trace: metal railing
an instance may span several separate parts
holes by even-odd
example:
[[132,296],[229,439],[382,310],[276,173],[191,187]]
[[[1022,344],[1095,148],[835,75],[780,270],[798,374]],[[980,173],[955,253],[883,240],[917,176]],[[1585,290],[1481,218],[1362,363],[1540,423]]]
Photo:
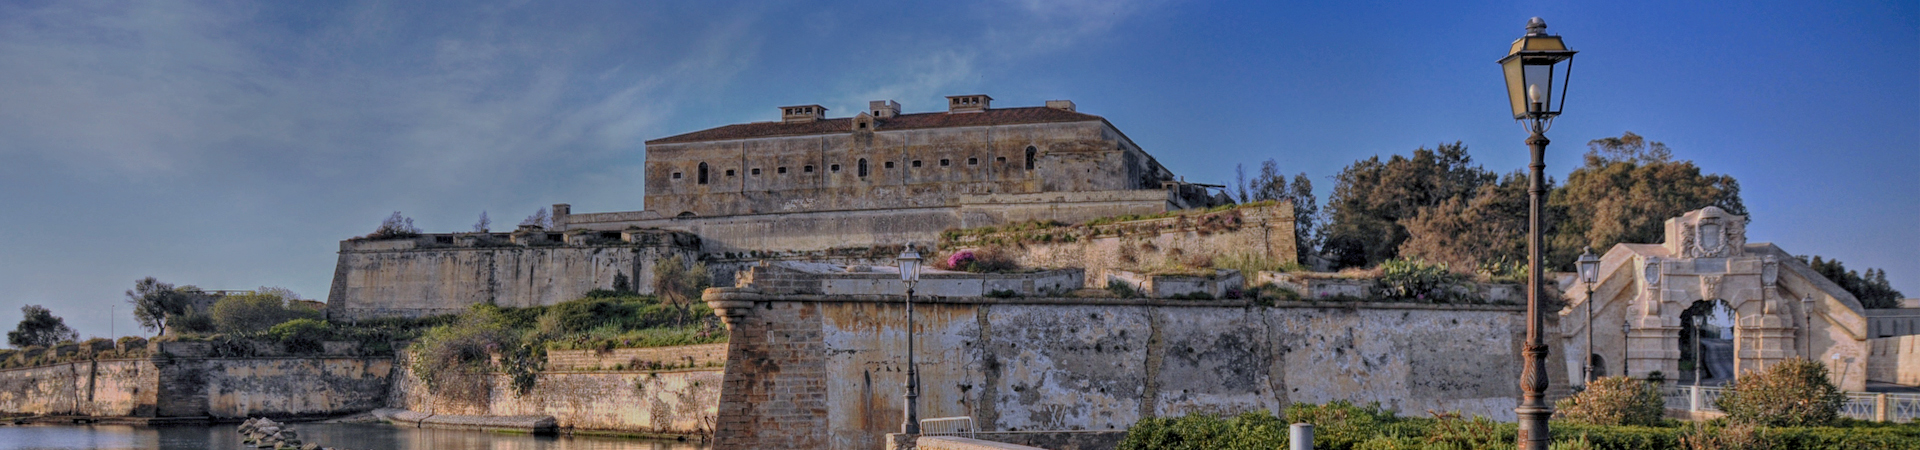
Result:
[[921,420],[921,436],[952,436],[970,438],[974,438],[976,430],[970,416],[956,417],[932,418]]
[[[1839,412],[1843,416],[1861,420],[1900,422],[1912,422],[1920,418],[1920,394],[1892,393],[1870,393],[1848,392]],[[1661,391],[1667,409],[1703,412],[1723,412],[1715,404],[1727,389],[1719,387],[1667,385]]]

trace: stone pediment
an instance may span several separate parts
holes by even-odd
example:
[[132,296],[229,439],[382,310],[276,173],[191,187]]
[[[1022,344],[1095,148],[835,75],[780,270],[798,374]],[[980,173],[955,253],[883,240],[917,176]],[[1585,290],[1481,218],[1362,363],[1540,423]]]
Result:
[[1709,206],[1666,221],[1665,226],[1665,246],[1671,255],[1680,258],[1721,258],[1739,256],[1745,253],[1746,236],[1745,232],[1746,216],[1731,214],[1717,207]]

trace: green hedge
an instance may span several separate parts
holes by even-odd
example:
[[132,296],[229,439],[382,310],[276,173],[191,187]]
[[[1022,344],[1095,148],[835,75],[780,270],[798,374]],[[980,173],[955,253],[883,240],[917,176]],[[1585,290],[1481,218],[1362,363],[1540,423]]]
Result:
[[[1171,449],[1266,449],[1287,448],[1289,423],[1314,423],[1316,450],[1512,450],[1517,434],[1517,425],[1445,413],[1429,418],[1400,417],[1375,405],[1359,406],[1340,401],[1323,405],[1295,404],[1287,408],[1284,419],[1262,412],[1224,418],[1208,415],[1145,419],[1132,426],[1118,448],[1122,450]],[[1704,423],[1665,421],[1659,426],[1605,426],[1556,421],[1551,424],[1555,450],[1666,450],[1673,449],[1732,450],[1748,448],[1827,450],[1871,450],[1920,449],[1920,424],[1894,424],[1843,420],[1833,427],[1755,427],[1718,420]],[[1730,435],[1753,437],[1755,446],[1725,445]],[[1699,442],[1711,440],[1724,445],[1686,447],[1683,439]]]

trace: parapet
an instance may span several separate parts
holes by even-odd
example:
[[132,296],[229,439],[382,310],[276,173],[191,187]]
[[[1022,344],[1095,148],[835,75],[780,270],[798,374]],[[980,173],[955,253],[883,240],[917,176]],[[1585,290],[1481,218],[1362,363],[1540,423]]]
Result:
[[537,227],[523,227],[511,233],[452,233],[422,234],[410,237],[389,239],[348,239],[341,242],[340,252],[351,252],[510,247],[595,246],[660,246],[699,249],[700,236],[684,231],[649,228],[631,228],[623,230],[586,230],[552,231]]

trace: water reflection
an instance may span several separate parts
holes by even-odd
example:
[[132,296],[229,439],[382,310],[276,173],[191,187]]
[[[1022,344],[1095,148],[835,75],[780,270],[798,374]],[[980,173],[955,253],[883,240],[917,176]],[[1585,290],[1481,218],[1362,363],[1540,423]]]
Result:
[[[534,436],[473,431],[411,428],[381,424],[293,424],[301,440],[332,447],[365,450],[481,449],[490,450],[705,450],[707,446],[680,442],[584,436]],[[0,450],[21,449],[157,449],[163,450],[252,449],[243,445],[233,424],[207,426],[197,425],[150,427],[137,427],[118,425],[34,426],[0,426]]]

